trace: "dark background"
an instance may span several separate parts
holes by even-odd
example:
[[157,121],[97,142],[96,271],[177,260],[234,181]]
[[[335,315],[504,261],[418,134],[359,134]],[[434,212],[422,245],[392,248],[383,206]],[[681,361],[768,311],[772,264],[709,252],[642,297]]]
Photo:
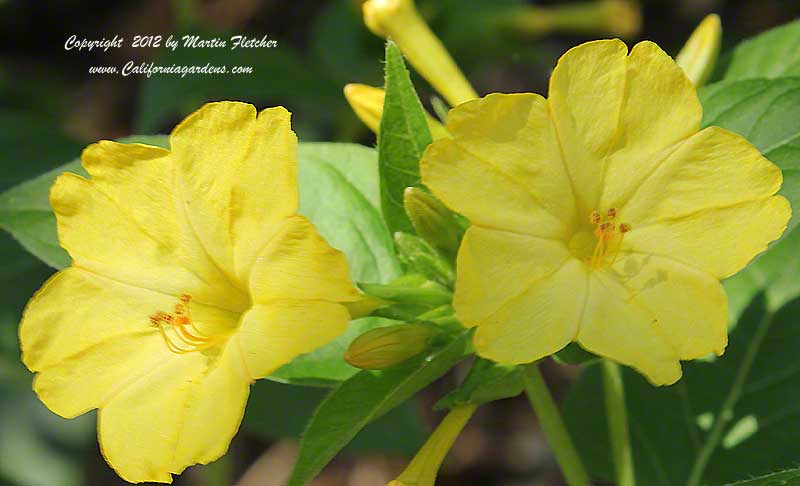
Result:
[[[293,124],[301,141],[320,140],[374,143],[374,136],[354,117],[342,95],[342,87],[351,81],[381,86],[383,43],[361,25],[359,0],[321,1],[300,0],[164,1],[0,1],[0,190],[77,157],[86,143],[133,134],[166,133],[187,114],[208,100],[235,99],[254,103],[258,108],[284,104],[293,114]],[[0,484],[57,486],[123,484],[101,459],[94,434],[94,413],[68,422],[51,414],[36,399],[30,388],[31,376],[19,362],[16,328],[24,303],[52,271],[24,252],[10,236],[0,233],[0,377]],[[420,9],[480,93],[530,91],[545,94],[548,75],[559,55],[578,42],[617,35],[614,18],[600,19],[591,32],[517,32],[492,19],[526,1],[429,0],[417,2]],[[462,434],[443,470],[439,484],[526,486],[563,484],[527,402],[514,398],[482,407]],[[279,485],[291,466],[296,437],[323,392],[262,382],[254,387],[244,425],[226,457],[210,466],[192,468],[175,482],[184,485]],[[642,23],[625,41],[651,39],[674,56],[698,22],[709,12],[720,13],[724,28],[723,52],[740,40],[800,16],[800,2],[785,0],[643,0],[629,3],[641,9]],[[429,411],[432,403],[458,382],[458,370],[423,393],[418,404],[410,404],[359,438],[349,452],[338,459],[312,484],[359,486],[384,484],[399,472],[440,416]],[[92,39],[122,35],[128,47],[134,35],[182,33],[227,37],[239,33],[279,40],[278,48],[233,52],[222,50],[115,49],[76,52],[64,50],[64,42],[71,34]],[[90,65],[122,65],[129,60],[181,64],[253,65],[255,73],[241,76],[155,77],[88,75]],[[544,370],[557,395],[563,393],[579,370],[547,363]],[[423,80],[414,79],[426,105],[434,93]],[[544,1],[535,5],[556,8],[566,2]]]

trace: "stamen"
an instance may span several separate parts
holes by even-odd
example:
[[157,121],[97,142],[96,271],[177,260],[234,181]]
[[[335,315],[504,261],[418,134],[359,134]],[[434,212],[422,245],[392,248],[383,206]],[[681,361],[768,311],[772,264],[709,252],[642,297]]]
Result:
[[[617,209],[611,208],[605,212],[605,218],[600,211],[595,210],[590,213],[590,220],[595,227],[594,234],[597,239],[597,242],[592,255],[589,261],[590,266],[596,268],[604,266],[613,265],[620,251],[625,234],[631,231],[631,225],[627,223],[622,223],[618,225],[613,221],[617,216]],[[611,255],[610,263],[606,258]]]
[[214,344],[214,339],[206,336],[195,325],[191,317],[189,305],[192,296],[184,294],[179,297],[179,302],[175,305],[173,315],[159,310],[149,317],[151,325],[158,328],[169,350],[174,353],[181,354],[204,349]]

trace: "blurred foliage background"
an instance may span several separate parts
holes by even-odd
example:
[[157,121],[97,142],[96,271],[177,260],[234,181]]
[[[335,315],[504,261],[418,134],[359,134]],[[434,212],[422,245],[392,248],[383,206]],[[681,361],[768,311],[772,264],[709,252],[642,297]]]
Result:
[[[65,0],[42,2],[0,0],[0,190],[75,158],[88,142],[134,134],[168,133],[176,122],[208,100],[236,99],[262,106],[285,105],[293,114],[293,125],[301,140],[352,141],[373,145],[375,136],[354,117],[342,94],[342,87],[350,81],[382,86],[383,42],[362,27],[359,0],[93,1]],[[723,51],[740,40],[800,16],[800,3],[780,0],[599,0],[568,11],[566,2],[510,0],[419,0],[418,7],[480,93],[530,91],[545,93],[550,70],[564,50],[586,40],[620,35],[629,42],[651,38],[674,56],[699,20],[711,11],[721,14],[724,32]],[[94,413],[69,421],[56,417],[40,404],[31,390],[31,376],[20,362],[16,328],[25,302],[53,271],[27,253],[6,233],[0,234],[0,429],[0,484],[57,486],[123,484],[103,462],[96,443]],[[180,485],[280,485],[289,472],[299,432],[326,390],[285,386],[263,380],[254,385],[244,424],[226,457],[209,466],[192,468],[175,481]],[[483,407],[464,431],[443,471],[438,484],[526,486],[563,484],[527,402],[512,398]],[[418,403],[408,403],[364,431],[344,453],[313,485],[383,485],[400,471],[440,416],[430,411],[430,405],[464,376],[448,376],[425,391]],[[244,50],[130,49],[133,34],[184,34],[226,38],[235,34],[270,37],[279,41],[278,48]],[[90,66],[123,64],[129,60],[165,64],[253,65],[254,74],[234,76],[131,76],[87,74]],[[124,49],[65,51],[63,43],[72,34],[90,39],[126,37]],[[564,392],[579,370],[547,363],[544,370],[557,395]],[[535,7],[563,13],[550,23],[524,20],[525,9]],[[430,108],[431,89],[419,78],[414,79],[423,100]],[[579,12],[594,11],[588,23]]]

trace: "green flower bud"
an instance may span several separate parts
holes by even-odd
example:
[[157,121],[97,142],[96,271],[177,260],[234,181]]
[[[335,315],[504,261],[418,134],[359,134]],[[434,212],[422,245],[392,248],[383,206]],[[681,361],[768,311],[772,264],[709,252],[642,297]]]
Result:
[[457,251],[462,231],[451,212],[437,199],[432,195],[419,188],[409,187],[404,190],[404,208],[411,221],[414,228],[418,235],[435,247],[453,255]]
[[354,367],[367,370],[382,370],[403,362],[423,352],[428,346],[435,332],[431,326],[412,323],[391,326],[373,329],[359,336],[353,341],[344,355],[345,361]]
[[391,302],[412,304],[436,307],[450,303],[452,299],[452,294],[450,290],[442,285],[428,279],[422,274],[407,274],[388,284],[358,283],[361,290],[372,297]]
[[417,236],[400,232],[396,232],[394,237],[398,250],[398,256],[401,262],[412,271],[424,275],[431,280],[435,281],[445,286],[452,287],[455,277],[455,273],[452,264],[441,255],[423,239]]

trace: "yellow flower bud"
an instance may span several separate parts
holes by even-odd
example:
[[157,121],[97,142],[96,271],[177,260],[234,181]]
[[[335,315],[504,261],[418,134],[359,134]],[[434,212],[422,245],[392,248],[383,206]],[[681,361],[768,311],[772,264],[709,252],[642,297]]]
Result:
[[362,6],[365,25],[376,35],[394,40],[407,59],[422,76],[453,106],[478,96],[441,42],[429,28],[417,11],[412,0],[368,0]]
[[[381,88],[372,87],[367,85],[354,83],[344,86],[344,94],[347,100],[357,117],[375,133],[378,133],[383,110],[385,95],[385,91]],[[448,133],[444,126],[430,114],[426,113],[426,118],[429,129],[434,140],[448,136]]]
[[601,0],[592,2],[571,3],[549,6],[540,6],[532,5],[512,9],[505,15],[501,17],[502,24],[523,33],[530,34],[542,35],[552,32],[564,32],[582,34],[593,34],[602,32],[621,37],[633,37],[640,31],[642,22],[640,7],[635,0]]
[[461,229],[454,219],[453,215],[440,201],[430,194],[419,188],[409,187],[404,190],[404,208],[411,221],[414,228],[418,235],[435,247],[454,254],[458,247],[461,233]]
[[703,85],[713,71],[719,53],[722,33],[722,28],[719,16],[715,14],[710,14],[699,24],[677,56],[676,61],[678,65],[682,67],[688,78],[698,87]]
[[388,483],[388,486],[434,486],[438,471],[445,457],[460,433],[477,408],[475,404],[453,408],[437,427],[420,450],[415,456],[404,471],[394,480]]
[[425,350],[434,334],[434,330],[430,326],[422,324],[402,324],[373,329],[362,334],[353,341],[344,355],[345,361],[355,367],[368,370],[381,370],[403,362],[415,356]]

